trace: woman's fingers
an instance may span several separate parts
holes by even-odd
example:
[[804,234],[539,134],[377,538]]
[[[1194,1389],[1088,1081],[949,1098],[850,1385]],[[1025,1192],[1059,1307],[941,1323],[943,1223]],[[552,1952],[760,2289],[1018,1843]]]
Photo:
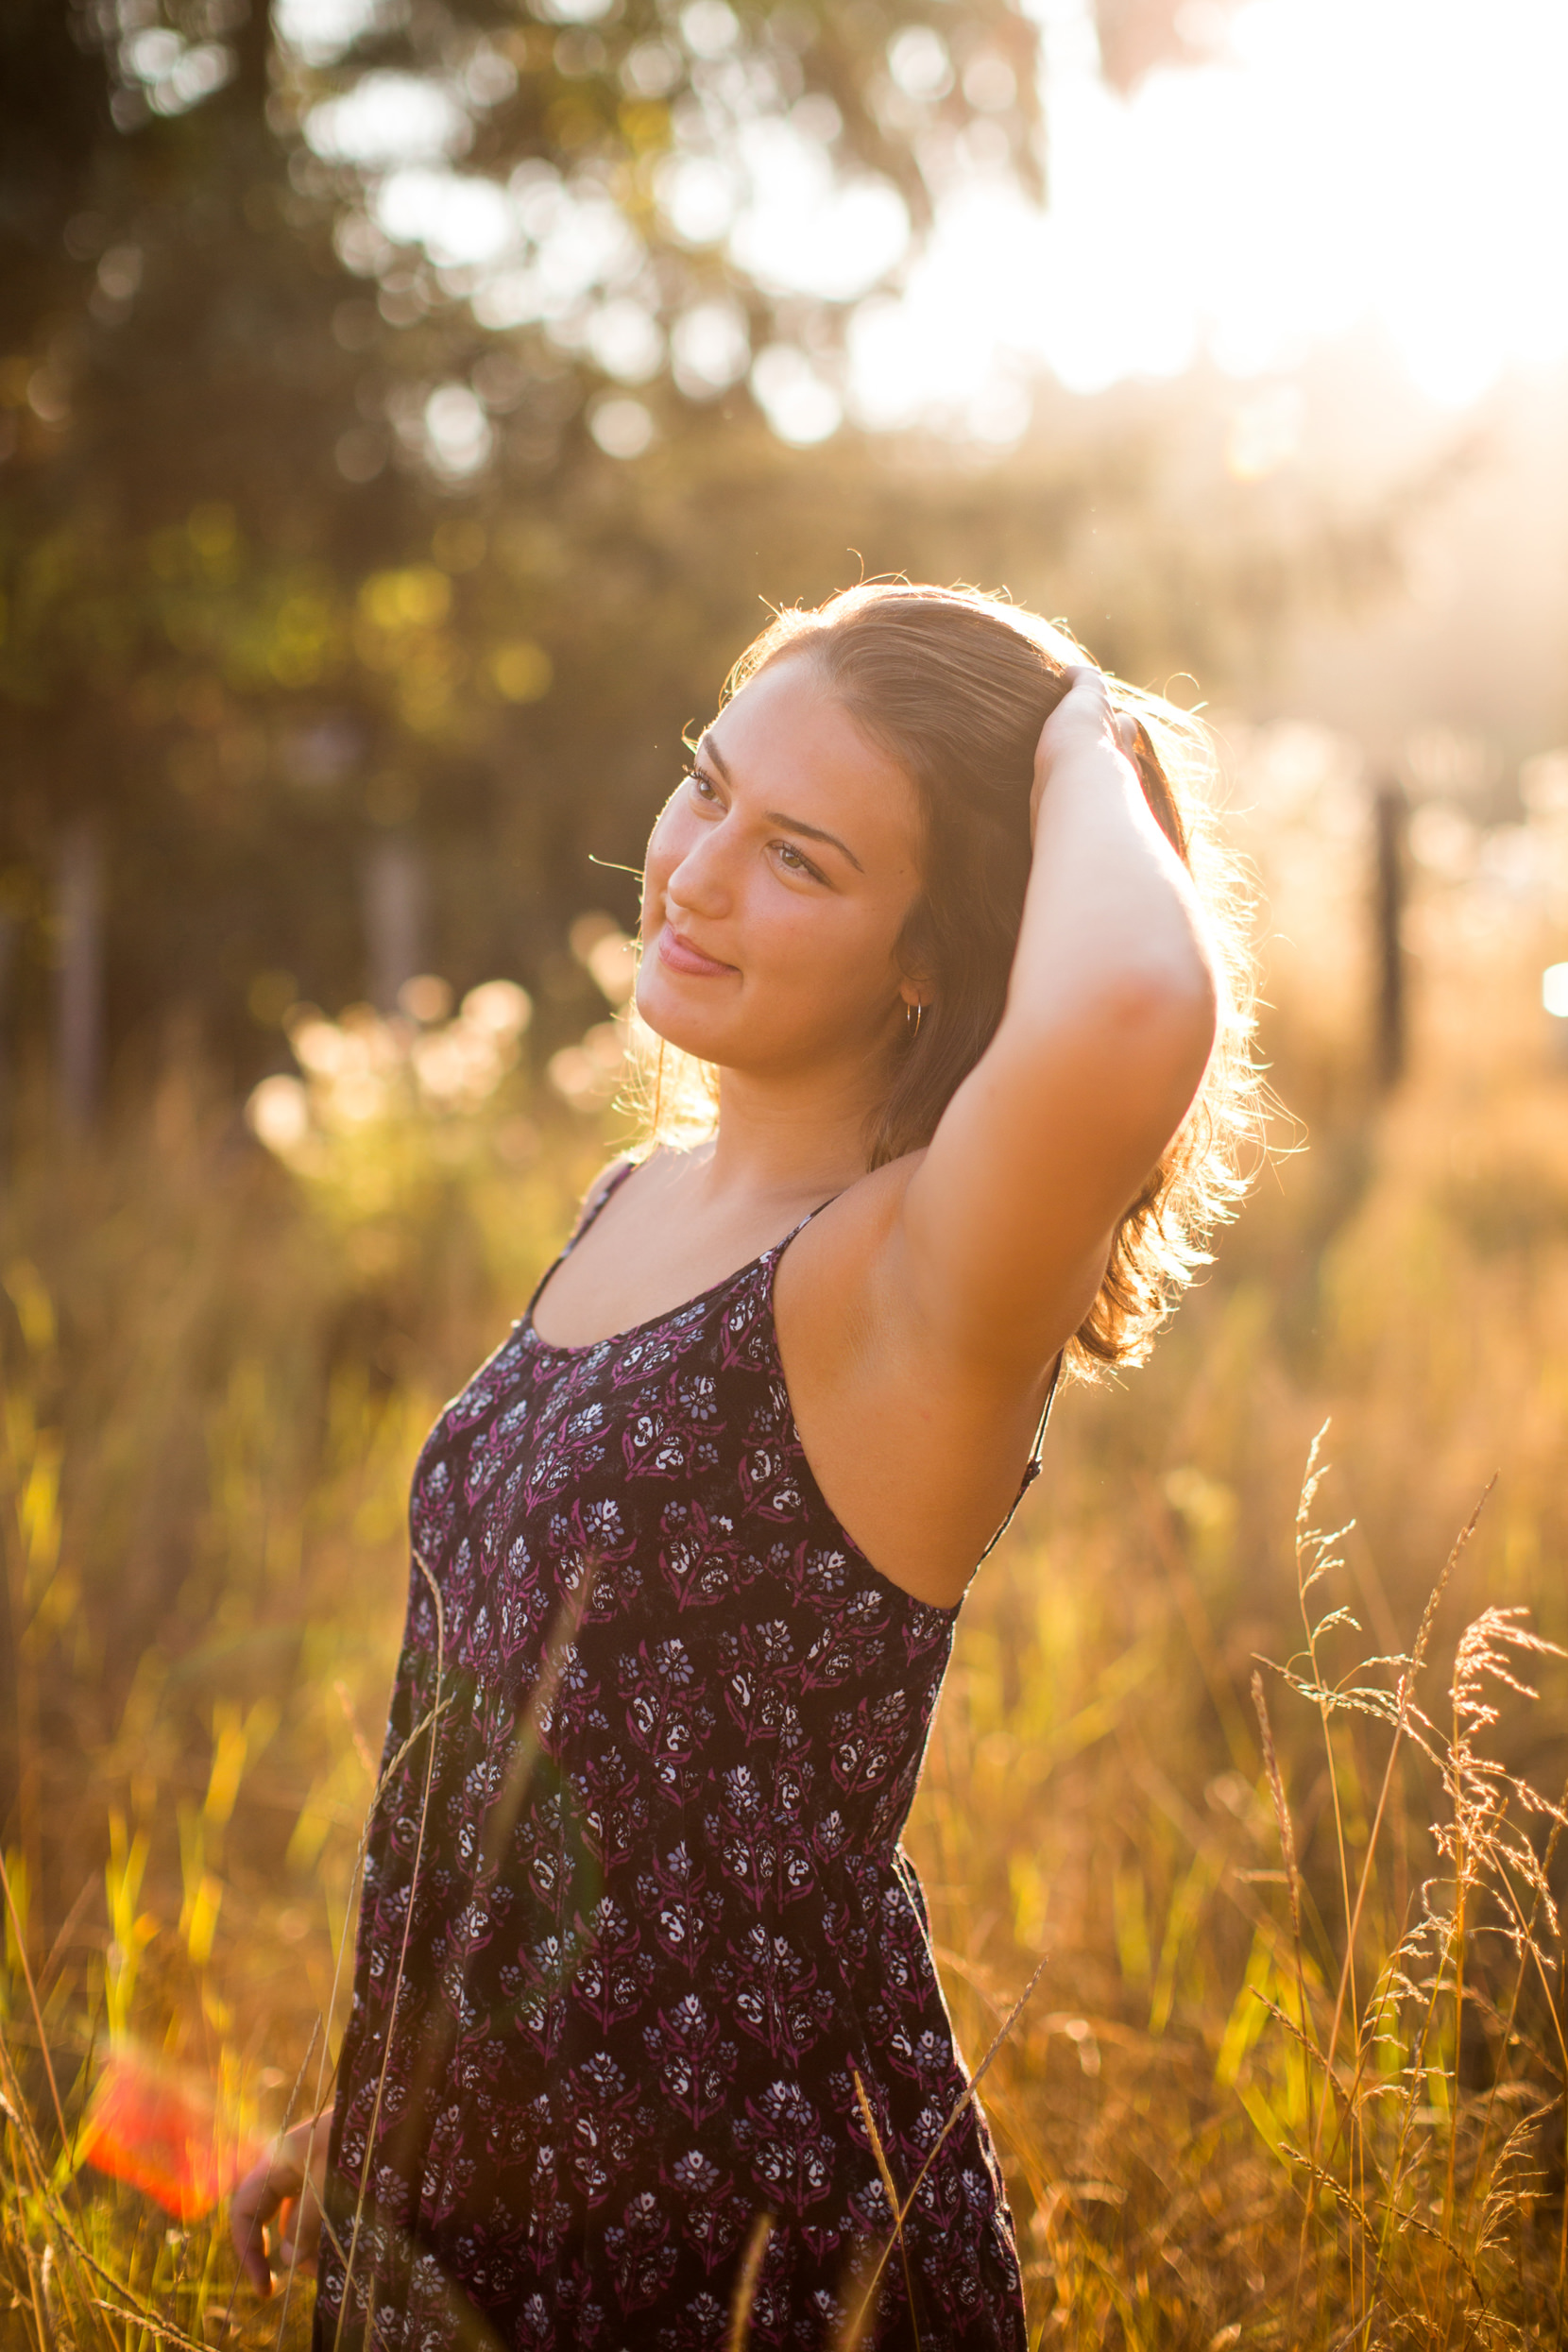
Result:
[[1135,765],[1139,729],[1136,720],[1114,709],[1105,674],[1090,664],[1069,666],[1064,673],[1069,682],[1067,690],[1045,722],[1037,747],[1031,807],[1031,832],[1052,767],[1070,748],[1097,743],[1114,747]]
[[1120,738],[1105,675],[1091,665],[1080,665],[1067,670],[1068,689],[1044,724],[1038,746],[1037,762],[1048,765],[1069,742],[1108,738],[1120,746]]
[[318,2257],[322,2222],[318,2184],[314,2180],[307,2181],[298,2201],[290,2204],[280,2219],[279,2226],[282,2239],[280,2248],[280,2258],[286,2266],[314,2271]]
[[[230,2234],[245,2274],[264,2297],[272,2293],[275,2267],[313,2266],[316,2258],[321,2223],[320,2208],[331,2118],[325,2114],[294,2126],[275,2142],[264,2158],[238,2183],[230,2197]],[[266,2243],[268,2225],[275,2224],[270,2259]]]
[[272,2292],[273,2277],[265,2247],[265,2227],[285,2201],[274,2179],[271,2158],[259,2165],[237,2185],[230,2199],[230,2219],[231,2239],[246,2276],[264,2298]]
[[[320,2221],[313,2183],[308,2176],[297,2131],[277,2141],[265,2158],[239,2182],[231,2195],[230,2216],[231,2238],[246,2275],[264,2297],[272,2293],[275,2264],[286,2268],[293,2262],[297,2246],[300,2259],[314,2259]],[[269,2257],[267,2238],[270,2224],[273,2243]],[[318,2132],[324,2155],[325,2126]]]
[[273,2258],[280,2270],[286,2273],[296,2270],[314,2271],[318,2248],[320,2215],[315,2199],[308,2186],[298,2200],[288,2200],[281,2207],[276,2224]]
[[1110,710],[1109,686],[1104,673],[1092,663],[1068,666],[1063,673],[1069,679],[1068,696],[1076,699],[1076,708],[1099,707],[1108,715]]

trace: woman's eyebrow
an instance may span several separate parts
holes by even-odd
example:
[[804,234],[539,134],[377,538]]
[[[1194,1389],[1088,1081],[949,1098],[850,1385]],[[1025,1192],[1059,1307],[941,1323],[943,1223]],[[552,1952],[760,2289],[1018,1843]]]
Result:
[[[769,822],[837,848],[858,873],[864,873],[863,865],[844,841],[827,830],[777,810],[766,810],[765,814]],[[710,734],[705,734],[697,745],[698,755],[707,757],[718,770],[724,782],[734,789],[734,779]]]
[[770,810],[765,812],[769,822],[778,825],[786,829],[835,847],[857,871],[863,874],[864,869],[860,861],[842,840],[829,832],[780,811]]

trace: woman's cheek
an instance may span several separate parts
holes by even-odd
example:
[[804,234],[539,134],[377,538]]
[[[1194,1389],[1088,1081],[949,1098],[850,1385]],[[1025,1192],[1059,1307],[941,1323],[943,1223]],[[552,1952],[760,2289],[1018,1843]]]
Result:
[[679,862],[683,852],[678,837],[678,821],[668,805],[655,823],[645,850],[643,878],[645,903],[653,897],[661,897],[670,876]]
[[667,851],[671,812],[667,805],[655,821],[649,836],[644,858],[645,870],[651,872],[658,865],[668,866],[669,861]]

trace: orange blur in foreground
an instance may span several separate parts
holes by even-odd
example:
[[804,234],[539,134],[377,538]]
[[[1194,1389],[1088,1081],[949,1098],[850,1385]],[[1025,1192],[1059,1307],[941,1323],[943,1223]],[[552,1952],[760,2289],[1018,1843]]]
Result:
[[261,2157],[264,2147],[248,2134],[220,2123],[216,2100],[211,2087],[177,2074],[135,2050],[121,2050],[107,2061],[94,2092],[79,2144],[83,2159],[98,2171],[142,2190],[179,2221],[190,2222],[207,2213]]

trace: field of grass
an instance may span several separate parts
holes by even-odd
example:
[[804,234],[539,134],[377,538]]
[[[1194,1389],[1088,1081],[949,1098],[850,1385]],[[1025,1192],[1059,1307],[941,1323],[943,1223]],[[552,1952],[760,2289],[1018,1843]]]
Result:
[[[1567,1675],[1568,1592],[1568,1079],[1539,1008],[1547,924],[1432,885],[1414,915],[1415,1035],[1406,1082],[1383,1101],[1370,1092],[1356,911],[1286,831],[1276,843],[1276,912],[1316,873],[1310,926],[1279,921],[1267,1044],[1307,1145],[1271,1168],[1143,1372],[1061,1401],[1041,1482],[970,1598],[911,1827],[955,2023],[973,2065],[1044,1962],[983,2082],[1025,2254],[1032,2338],[1076,2348],[1558,2344],[1564,2331],[1565,2155],[1560,1815],[1568,1761]],[[18,1102],[0,1236],[5,1392],[0,1510],[15,1638],[0,1693],[0,1769],[14,1795],[0,2001],[0,2341],[46,2347],[301,2342],[309,2289],[268,2306],[236,2284],[219,2211],[178,2213],[89,2164],[91,2095],[109,2054],[134,2049],[199,2088],[219,2154],[309,2109],[342,2007],[341,1956],[403,1600],[403,1492],[423,1428],[520,1308],[605,1146],[600,1116],[546,1100],[505,1052],[466,1097],[455,1063],[424,1101],[381,1032],[349,1023],[307,1038],[320,1080],[382,1087],[281,1162],[181,1059],[67,1150],[34,1096]],[[1452,1549],[1495,1472],[1497,1482],[1431,1607]],[[1299,1510],[1304,1464],[1325,1422],[1315,1489]]]

